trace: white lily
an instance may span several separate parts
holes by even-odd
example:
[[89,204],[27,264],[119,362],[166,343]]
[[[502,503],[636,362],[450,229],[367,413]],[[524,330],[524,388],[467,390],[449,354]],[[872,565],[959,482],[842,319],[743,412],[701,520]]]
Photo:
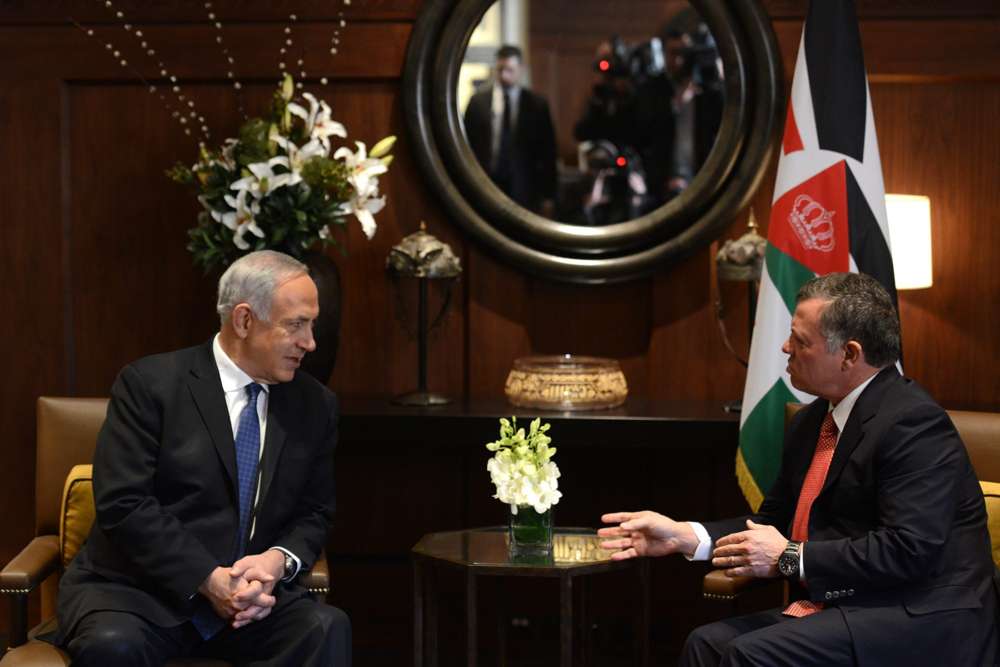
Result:
[[292,102],[287,105],[289,112],[305,120],[306,130],[311,140],[319,141],[328,154],[330,149],[329,136],[337,136],[343,138],[347,136],[346,129],[342,124],[333,120],[331,116],[332,108],[324,101],[319,100],[309,93],[304,93],[303,96],[309,103],[310,108],[307,112],[301,105]]
[[247,231],[262,239],[265,235],[256,222],[255,217],[260,211],[259,201],[251,200],[248,205],[247,196],[249,191],[244,189],[239,191],[236,197],[229,195],[224,196],[225,201],[233,210],[222,213],[212,210],[212,218],[234,231],[233,242],[241,250],[248,250],[251,246],[244,238]]
[[279,135],[273,137],[273,141],[285,151],[287,159],[283,164],[290,169],[292,179],[287,185],[293,185],[302,180],[301,172],[306,163],[313,158],[320,156],[324,157],[329,153],[318,140],[311,140],[302,147],[298,147],[290,140]]
[[275,174],[273,167],[280,165],[290,169],[288,157],[278,156],[264,162],[253,163],[247,166],[251,175],[238,180],[231,184],[230,189],[241,191],[246,190],[256,199],[260,199],[268,193],[286,185],[294,184],[301,180],[301,175],[296,179],[292,173]]
[[377,194],[378,181],[377,176],[387,172],[387,168],[381,159],[367,157],[366,148],[364,142],[355,142],[358,150],[354,153],[345,147],[339,148],[334,154],[334,159],[343,160],[349,169],[348,180],[357,193],[359,197],[365,200]]
[[[369,240],[374,236],[377,226],[373,216],[384,208],[386,201],[386,197],[371,197],[365,198],[355,195],[348,201],[341,204],[339,208],[343,214],[353,214],[361,225],[364,233]],[[377,188],[374,193],[377,195]]]

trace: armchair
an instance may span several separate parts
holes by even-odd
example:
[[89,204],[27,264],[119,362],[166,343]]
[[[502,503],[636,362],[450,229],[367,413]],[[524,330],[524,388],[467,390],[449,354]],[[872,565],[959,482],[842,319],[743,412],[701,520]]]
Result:
[[[40,397],[37,403],[37,437],[35,501],[35,538],[0,571],[0,593],[9,596],[11,623],[8,651],[1,661],[3,667],[35,666],[41,667],[70,665],[69,655],[50,644],[34,638],[55,628],[55,607],[59,576],[86,539],[95,515],[91,478],[91,465],[97,437],[105,417],[108,399]],[[325,598],[329,589],[329,573],[325,555],[321,554],[312,571],[301,575],[308,590],[319,599]],[[28,631],[28,595],[40,589],[42,624]],[[194,660],[172,661],[171,667],[217,667],[227,664],[214,660]]]
[[[955,426],[965,445],[982,487],[986,503],[994,561],[1000,568],[1000,413],[948,410],[948,414]],[[781,589],[786,589],[783,598],[787,600],[787,585],[782,581],[744,577],[727,578],[722,570],[713,570],[706,575],[703,581],[703,597],[718,607],[724,607],[722,616],[746,613],[765,604],[750,608],[751,600],[755,601],[763,595],[769,595],[769,600],[777,600]],[[786,406],[785,419],[786,426],[803,405],[789,402]]]

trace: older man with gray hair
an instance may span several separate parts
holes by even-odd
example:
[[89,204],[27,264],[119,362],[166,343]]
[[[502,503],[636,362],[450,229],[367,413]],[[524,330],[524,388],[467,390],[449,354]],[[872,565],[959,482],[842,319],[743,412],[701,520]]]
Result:
[[333,455],[337,436],[337,401],[329,389],[297,370],[305,354],[316,348],[311,330],[319,311],[316,287],[303,264],[281,253],[260,250],[235,261],[220,279],[217,309],[222,323],[218,335],[200,346],[143,358],[123,368],[112,388],[107,417],[99,436],[94,461],[95,522],[89,538],[60,581],[58,642],[72,655],[74,666],[163,665],[167,660],[192,655],[215,657],[245,665],[350,665],[351,655],[350,623],[343,611],[314,601],[296,580],[299,573],[312,567],[325,543],[334,507]]
[[982,492],[964,446],[946,412],[921,388],[896,370],[900,349],[899,320],[889,295],[876,280],[866,275],[839,273],[815,278],[800,288],[789,337],[781,349],[788,355],[787,371],[795,388],[820,397],[799,412],[788,427],[780,473],[758,511],[750,516],[708,523],[678,522],[654,512],[618,512],[602,517],[611,526],[600,530],[616,559],[681,553],[694,560],[708,560],[733,575],[788,579],[792,602],[787,607],[728,619],[698,628],[688,637],[681,665],[829,666],[834,665],[995,665],[997,656],[996,598],[990,540]]

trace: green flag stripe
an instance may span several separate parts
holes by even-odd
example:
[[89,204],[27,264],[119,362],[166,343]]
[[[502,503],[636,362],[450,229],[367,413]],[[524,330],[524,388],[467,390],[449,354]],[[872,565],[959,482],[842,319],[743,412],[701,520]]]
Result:
[[780,377],[753,408],[740,431],[740,448],[743,458],[759,489],[766,494],[775,480],[780,467],[783,442],[785,403],[798,401]]
[[794,313],[795,307],[795,298],[799,288],[807,281],[813,278],[816,274],[800,262],[780,250],[769,242],[766,247],[765,258],[769,275],[775,287],[785,303],[790,313]]

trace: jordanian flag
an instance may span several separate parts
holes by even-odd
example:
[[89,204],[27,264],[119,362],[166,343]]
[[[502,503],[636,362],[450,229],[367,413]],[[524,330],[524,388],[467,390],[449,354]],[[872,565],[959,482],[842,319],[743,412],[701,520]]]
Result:
[[812,276],[834,272],[861,271],[877,278],[896,300],[884,198],[884,186],[859,33],[853,0],[813,0],[810,5],[799,47],[777,173],[742,410],[736,473],[742,490],[754,511],[776,478],[781,461],[786,401],[812,401],[813,397],[794,389],[785,370],[787,358],[780,348],[789,333],[797,289]]

